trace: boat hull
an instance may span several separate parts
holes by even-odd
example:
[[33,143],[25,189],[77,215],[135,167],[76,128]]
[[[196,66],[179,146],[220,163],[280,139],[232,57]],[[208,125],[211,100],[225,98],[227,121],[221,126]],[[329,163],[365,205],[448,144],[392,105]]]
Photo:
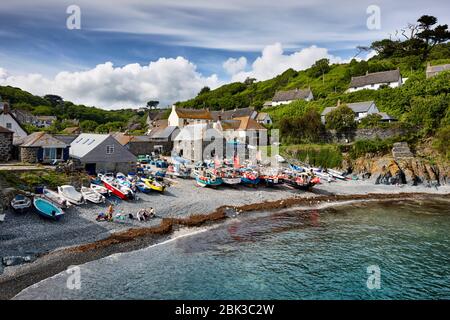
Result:
[[103,181],[103,184],[111,193],[112,194],[119,198],[123,200],[128,200],[128,196],[117,188],[105,181]]
[[240,184],[241,182],[241,178],[221,178],[223,179],[223,183],[225,184],[232,185]]
[[204,187],[208,186],[212,187],[216,187],[222,184],[224,180],[217,178],[215,180],[207,179],[200,179],[202,178],[197,176],[196,178],[196,182],[199,186]]
[[64,213],[61,208],[55,206],[54,204],[47,200],[40,198],[35,198],[33,201],[34,206],[38,214],[42,217],[46,219],[49,219],[57,221],[58,220],[64,215]]
[[252,185],[256,185],[260,183],[260,178],[252,179],[247,178],[243,177],[241,179],[241,183],[244,184]]

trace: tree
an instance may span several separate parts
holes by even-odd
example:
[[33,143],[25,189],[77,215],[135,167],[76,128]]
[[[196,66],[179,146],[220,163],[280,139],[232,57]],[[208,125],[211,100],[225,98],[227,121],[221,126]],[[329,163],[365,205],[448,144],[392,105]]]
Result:
[[146,106],[147,106],[148,109],[156,109],[159,104],[159,101],[153,100],[149,100],[151,101],[148,101]]
[[83,133],[84,132],[95,132],[98,126],[98,123],[92,120],[85,120],[80,122],[80,127]]
[[315,77],[319,77],[320,76],[324,77],[325,74],[329,72],[331,68],[329,63],[330,63],[329,59],[324,58],[324,59],[317,60],[311,67],[310,72],[311,76]]
[[341,105],[332,111],[328,113],[325,117],[326,121],[326,128],[334,130],[339,134],[346,133],[355,129],[356,125],[354,112],[349,107],[345,105]]
[[366,128],[374,128],[378,127],[382,118],[381,115],[377,114],[369,114],[368,116],[362,119],[360,123],[361,127]]
[[207,86],[206,86],[202,88],[199,92],[197,96],[198,96],[202,95],[211,91],[211,89]]
[[63,98],[57,95],[49,94],[48,94],[44,96],[44,99],[48,101],[52,107],[55,107],[63,105]]
[[244,82],[244,84],[248,86],[248,85],[252,85],[255,81],[256,83],[256,78],[247,77]]

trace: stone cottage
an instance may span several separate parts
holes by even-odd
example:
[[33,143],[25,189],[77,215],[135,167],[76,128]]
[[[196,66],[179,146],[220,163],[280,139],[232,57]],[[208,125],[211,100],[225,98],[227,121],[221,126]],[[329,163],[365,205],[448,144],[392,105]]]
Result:
[[56,162],[60,162],[67,161],[69,157],[69,145],[50,134],[43,132],[36,132],[24,138],[18,143],[20,160],[25,163],[43,163],[52,164]]
[[14,133],[14,132],[5,128],[0,126],[0,162],[6,162],[10,160],[12,156],[13,137]]

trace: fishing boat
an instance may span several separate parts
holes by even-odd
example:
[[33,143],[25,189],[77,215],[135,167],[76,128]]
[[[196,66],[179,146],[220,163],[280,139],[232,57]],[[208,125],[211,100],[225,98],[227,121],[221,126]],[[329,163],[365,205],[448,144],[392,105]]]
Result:
[[99,193],[95,191],[90,188],[84,187],[81,188],[81,193],[84,199],[93,203],[97,204],[104,203],[106,202],[106,198],[102,195]]
[[72,204],[76,205],[80,205],[84,203],[86,203],[85,202],[81,193],[77,191],[76,190],[73,186],[68,185],[64,185],[60,187],[58,187],[58,194],[66,200]]
[[103,184],[111,193],[112,194],[123,200],[128,200],[128,193],[123,191],[120,185],[117,185],[113,182],[109,181],[105,179],[104,181],[103,179]]
[[177,177],[185,179],[185,178],[189,178],[191,173],[190,170],[183,165],[177,164],[173,164],[175,165],[170,165],[167,170],[166,174],[173,177]]
[[241,178],[239,172],[235,171],[237,170],[226,168],[228,169],[223,170],[220,175],[222,179],[224,184],[231,185],[236,185],[240,183],[241,183]]
[[11,207],[15,213],[24,213],[28,212],[32,204],[31,200],[29,198],[22,195],[18,194],[11,200]]
[[91,184],[89,188],[96,192],[104,196],[105,197],[110,195],[110,193],[108,189],[101,185],[95,184]]
[[162,193],[163,192],[165,191],[165,185],[153,179],[151,179],[141,178],[142,182],[144,182],[144,184],[152,190],[154,190]]
[[137,183],[136,181],[136,186],[139,191],[143,193],[149,193],[153,190],[151,188],[147,186],[144,182],[140,181],[138,181]]
[[47,200],[52,202],[59,207],[65,209],[70,207],[71,205],[71,203],[61,196],[56,192],[46,188],[44,188],[42,192],[43,197]]
[[247,169],[242,172],[241,179],[241,183],[244,184],[248,185],[255,186],[260,182],[259,174],[256,171]]
[[215,174],[209,170],[207,170],[200,173],[195,177],[197,185],[204,187],[208,186],[215,187],[220,185],[223,183],[223,179]]
[[320,183],[320,178],[316,177],[317,176],[312,176],[306,173],[299,173],[293,172],[285,181],[285,183],[297,189],[309,191],[313,187],[317,184]]
[[334,182],[336,179],[330,174],[321,169],[315,168],[311,169],[313,170],[314,175],[320,178],[325,181],[330,182]]
[[347,180],[347,179],[343,174],[343,173],[337,171],[332,169],[326,169],[328,170],[326,171],[334,177],[341,180]]
[[63,210],[55,205],[51,202],[43,198],[37,197],[35,197],[33,201],[34,206],[36,209],[38,214],[43,217],[49,219],[55,220],[59,220],[64,214]]

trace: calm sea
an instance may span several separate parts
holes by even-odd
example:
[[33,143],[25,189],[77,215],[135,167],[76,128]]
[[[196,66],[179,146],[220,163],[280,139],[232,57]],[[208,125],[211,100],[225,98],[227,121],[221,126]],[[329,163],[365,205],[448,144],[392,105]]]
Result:
[[265,212],[242,215],[217,226],[201,229],[180,230],[169,241],[130,253],[118,254],[82,265],[79,271],[80,289],[76,288],[76,279],[64,272],[25,290],[16,297],[22,299],[450,299],[450,201],[441,201],[410,201],[386,203],[370,202],[328,207],[320,210],[307,210],[296,208],[275,212]]

